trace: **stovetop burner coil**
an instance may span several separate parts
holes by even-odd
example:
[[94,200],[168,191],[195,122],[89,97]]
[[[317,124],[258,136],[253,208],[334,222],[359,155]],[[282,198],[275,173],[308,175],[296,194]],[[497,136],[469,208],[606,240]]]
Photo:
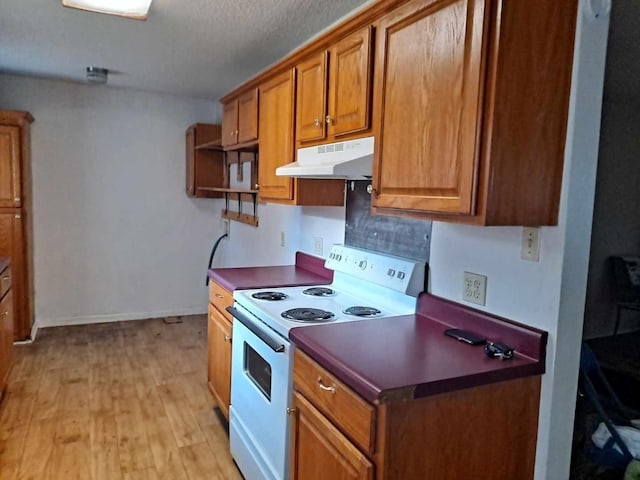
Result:
[[305,295],[320,297],[325,297],[334,295],[335,291],[333,289],[325,287],[310,287],[312,288],[305,289],[302,293]]
[[324,310],[313,308],[295,308],[293,309],[287,310],[281,313],[281,316],[286,319],[299,322],[327,322],[333,320],[336,316],[331,312]]
[[275,301],[279,301],[288,298],[288,295],[282,292],[272,291],[261,291],[263,292],[258,292],[251,295],[254,298],[260,300]]
[[380,310],[373,307],[361,306],[353,306],[343,310],[343,313],[350,315],[361,317],[372,317],[377,316],[381,314]]

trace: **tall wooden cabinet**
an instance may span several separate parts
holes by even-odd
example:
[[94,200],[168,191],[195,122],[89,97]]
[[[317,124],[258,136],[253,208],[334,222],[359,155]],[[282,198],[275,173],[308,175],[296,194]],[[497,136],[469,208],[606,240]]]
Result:
[[7,265],[0,273],[0,399],[6,386],[13,358],[14,325],[13,324],[13,297],[11,289],[12,283],[11,265]]
[[10,257],[13,277],[13,302],[14,336],[15,340],[29,339],[33,320],[33,291],[32,212],[30,149],[30,128],[33,118],[28,112],[12,111],[0,111],[0,257]]

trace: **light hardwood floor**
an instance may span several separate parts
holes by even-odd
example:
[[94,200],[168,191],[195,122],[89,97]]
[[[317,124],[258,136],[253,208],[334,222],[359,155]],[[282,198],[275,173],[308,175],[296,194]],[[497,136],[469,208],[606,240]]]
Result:
[[83,326],[42,329],[33,345],[15,347],[15,362],[5,398],[0,406],[0,480],[129,480],[148,479],[186,480],[241,479],[229,453],[227,433],[213,411],[215,404],[206,387],[206,316],[184,317],[182,323],[167,324],[158,319]]

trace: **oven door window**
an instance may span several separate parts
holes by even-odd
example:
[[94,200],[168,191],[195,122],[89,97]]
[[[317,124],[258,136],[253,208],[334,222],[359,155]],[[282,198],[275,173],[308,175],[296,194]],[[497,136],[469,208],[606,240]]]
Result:
[[271,381],[272,374],[270,364],[257,352],[248,344],[244,342],[244,370],[246,374],[267,399],[269,402],[271,399]]

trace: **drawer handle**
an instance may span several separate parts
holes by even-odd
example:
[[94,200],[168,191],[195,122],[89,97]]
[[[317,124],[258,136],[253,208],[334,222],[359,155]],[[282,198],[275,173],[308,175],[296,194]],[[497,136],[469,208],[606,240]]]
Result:
[[10,280],[10,276],[5,276],[1,279],[4,281],[6,281]]
[[336,393],[336,389],[335,386],[328,386],[324,385],[324,384],[321,377],[318,377],[317,383],[319,388],[322,390],[335,394]]
[[231,343],[232,337],[228,335],[224,335],[224,339],[226,343],[227,342]]
[[10,314],[9,313],[8,311],[4,311],[3,313],[2,311],[2,316],[6,316]]
[[215,293],[216,298],[223,299],[224,297],[223,295],[219,293]]

